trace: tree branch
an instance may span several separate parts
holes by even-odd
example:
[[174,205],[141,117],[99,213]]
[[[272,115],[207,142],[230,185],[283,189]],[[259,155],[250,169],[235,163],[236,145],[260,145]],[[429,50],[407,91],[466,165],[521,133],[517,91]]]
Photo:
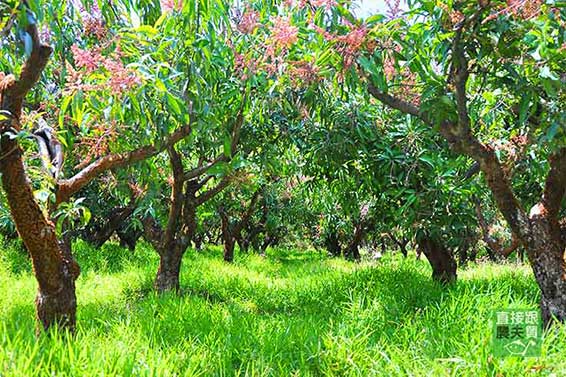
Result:
[[384,92],[379,89],[372,84],[370,80],[366,76],[368,92],[374,97],[384,104],[391,108],[398,110],[403,113],[407,114],[412,115],[421,119],[427,124],[431,124],[431,123],[428,117],[423,117],[418,107],[411,103]]
[[36,23],[30,23],[27,27],[26,31],[30,36],[32,40],[32,50],[22,69],[19,79],[10,83],[10,85],[4,88],[1,96],[2,102],[0,105],[2,109],[9,111],[17,122],[12,122],[13,126],[19,130],[19,119],[21,115],[21,111],[24,98],[39,80],[41,74],[45,68],[53,51],[51,47],[46,45],[41,44],[38,35]]
[[215,186],[202,193],[202,194],[196,197],[196,203],[198,207],[215,196],[223,190],[230,184],[231,180],[231,176],[224,176],[219,183]]
[[72,177],[58,182],[56,196],[56,205],[68,201],[70,197],[81,189],[101,174],[111,169],[124,167],[149,158],[155,156],[183,139],[191,133],[192,127],[192,123],[181,127],[167,137],[163,143],[144,146],[129,152],[112,154],[103,157],[90,164]]
[[184,174],[183,180],[187,181],[197,177],[205,173],[213,167],[217,165],[218,163],[227,161],[228,160],[224,154],[221,154],[212,161],[205,165],[202,165],[195,168],[189,171]]

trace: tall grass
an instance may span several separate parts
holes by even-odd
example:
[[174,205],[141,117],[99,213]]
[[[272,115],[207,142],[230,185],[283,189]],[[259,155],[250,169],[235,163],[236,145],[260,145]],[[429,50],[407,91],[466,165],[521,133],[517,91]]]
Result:
[[239,375],[262,376],[272,375],[435,376],[489,376],[566,375],[566,329],[556,329],[546,335],[541,358],[525,359],[513,358],[499,359],[491,356],[489,315],[492,309],[500,307],[537,307],[538,291],[527,266],[475,264],[460,272],[457,284],[447,288],[432,283],[427,262],[389,255],[377,262],[350,263],[342,260],[326,258],[316,252],[271,251],[266,258],[253,255],[238,255],[234,265],[222,263],[220,248],[209,248],[202,253],[188,252],[183,262],[181,295],[156,296],[150,287],[158,264],[156,254],[146,245],[140,245],[133,253],[111,244],[96,251],[80,241],[74,248],[83,273],[77,282],[78,310],[78,328],[75,337],[58,334],[36,338],[33,301],[36,287],[28,262],[16,245],[5,245],[0,257],[0,376],[74,376],[95,375],[146,376]]

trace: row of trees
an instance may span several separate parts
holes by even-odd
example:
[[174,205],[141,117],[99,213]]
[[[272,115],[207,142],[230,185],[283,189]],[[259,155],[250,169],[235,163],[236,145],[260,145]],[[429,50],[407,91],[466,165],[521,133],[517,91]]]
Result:
[[[429,259],[435,279],[446,283],[456,279],[456,254],[462,264],[476,256],[478,240],[483,239],[489,253],[507,256],[518,247],[525,249],[541,291],[543,319],[566,319],[563,204],[566,189],[565,100],[566,11],[549,2],[531,1],[408,1],[408,12],[392,0],[387,14],[358,19],[347,2],[328,0],[232,3],[224,0],[72,2],[59,6],[38,1],[6,2],[0,10],[3,34],[0,81],[2,131],[0,169],[7,204],[16,228],[32,259],[38,283],[37,312],[44,329],[56,324],[72,329],[75,325],[75,282],[80,270],[72,256],[72,240],[80,236],[100,246],[115,233],[131,248],[142,235],[161,257],[154,287],[160,292],[178,289],[182,257],[191,244],[222,242],[225,261],[233,261],[236,243],[243,252],[251,247],[260,251],[280,241],[306,241],[335,254],[358,260],[362,244],[399,248],[405,255],[411,242]],[[503,218],[510,229],[507,246],[493,228]]]

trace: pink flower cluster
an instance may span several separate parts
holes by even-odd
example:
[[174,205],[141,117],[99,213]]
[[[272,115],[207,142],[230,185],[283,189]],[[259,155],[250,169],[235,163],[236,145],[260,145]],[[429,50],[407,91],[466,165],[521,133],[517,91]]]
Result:
[[167,13],[175,11],[181,11],[183,6],[182,0],[160,0],[160,3],[161,9],[163,13]]
[[315,82],[320,81],[321,77],[320,78],[318,67],[314,66],[311,62],[305,61],[295,61],[290,63],[288,70],[289,75],[296,84],[303,85],[309,85]]
[[336,46],[336,50],[343,56],[343,64],[344,70],[349,69],[355,62],[363,48],[367,44],[368,30],[365,25],[355,26],[349,24],[350,30],[346,35],[338,35],[332,34],[314,24],[310,25],[320,34],[324,36],[326,40],[333,42]]
[[452,28],[453,27],[465,19],[465,16],[461,11],[455,10],[451,8],[446,4],[442,3],[440,3],[439,7],[441,7],[448,16],[449,21],[449,25],[443,25],[448,28]]
[[238,31],[244,34],[252,34],[256,28],[258,28],[261,24],[259,21],[259,13],[247,7],[236,27]]
[[292,45],[296,43],[298,39],[298,28],[290,23],[289,19],[280,16],[273,19],[273,24],[270,28],[271,39],[272,39],[276,47],[280,47],[286,49],[292,47]]
[[540,15],[542,11],[542,7],[546,1],[542,0],[507,0],[507,6],[501,8],[496,12],[487,17],[484,22],[488,22],[502,15],[510,15],[514,17],[519,18],[526,20],[534,18]]
[[84,31],[87,36],[95,37],[100,40],[105,38],[108,31],[106,27],[105,23],[100,10],[96,2],[94,2],[89,13],[83,11],[82,14]]
[[240,78],[242,80],[247,80],[250,74],[253,74],[257,69],[258,62],[245,55],[238,53],[234,51],[234,68],[236,73]]
[[106,26],[101,12],[96,1],[91,1],[90,3],[91,5],[89,10],[87,11],[81,2],[77,0],[72,0],[71,2],[75,8],[79,11],[81,16],[84,34],[89,37],[93,37],[100,40],[105,38],[108,34],[108,30]]
[[[83,73],[75,72],[74,79],[67,88],[87,90],[101,90],[106,88],[110,89],[113,94],[120,94],[138,85],[140,81],[135,72],[128,68],[121,62],[119,52],[115,52],[112,56],[104,56],[100,48],[84,49],[79,48],[76,44],[71,47],[76,67],[83,70]],[[110,76],[104,84],[96,85],[86,85],[82,83],[84,76],[99,70],[105,70]]]
[[337,4],[336,0],[285,0],[283,5],[290,7],[296,7],[300,9],[302,9],[308,5],[310,5],[314,7],[327,7],[325,8],[329,9],[332,7],[337,5]]

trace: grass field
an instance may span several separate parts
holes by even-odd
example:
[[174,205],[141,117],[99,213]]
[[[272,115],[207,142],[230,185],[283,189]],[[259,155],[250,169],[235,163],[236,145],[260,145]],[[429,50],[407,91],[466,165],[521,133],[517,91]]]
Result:
[[183,264],[181,297],[170,295],[158,298],[150,289],[157,265],[156,254],[143,244],[133,253],[110,244],[97,251],[79,242],[74,248],[83,271],[77,283],[78,309],[78,330],[74,339],[60,335],[35,337],[34,302],[36,286],[28,262],[14,246],[5,246],[0,257],[0,376],[169,375],[267,375],[440,376],[487,376],[566,375],[566,329],[555,329],[545,335],[542,358],[521,359],[515,358],[498,359],[491,356],[489,315],[492,309],[500,307],[537,307],[538,291],[527,266],[480,264],[460,271],[458,283],[446,289],[430,281],[428,263],[410,257],[405,260],[396,255],[387,255],[381,260],[356,264],[336,259],[328,259],[317,253],[278,250],[270,252],[267,258],[238,255],[234,265],[223,264],[219,248],[211,248],[200,254],[188,251]]

